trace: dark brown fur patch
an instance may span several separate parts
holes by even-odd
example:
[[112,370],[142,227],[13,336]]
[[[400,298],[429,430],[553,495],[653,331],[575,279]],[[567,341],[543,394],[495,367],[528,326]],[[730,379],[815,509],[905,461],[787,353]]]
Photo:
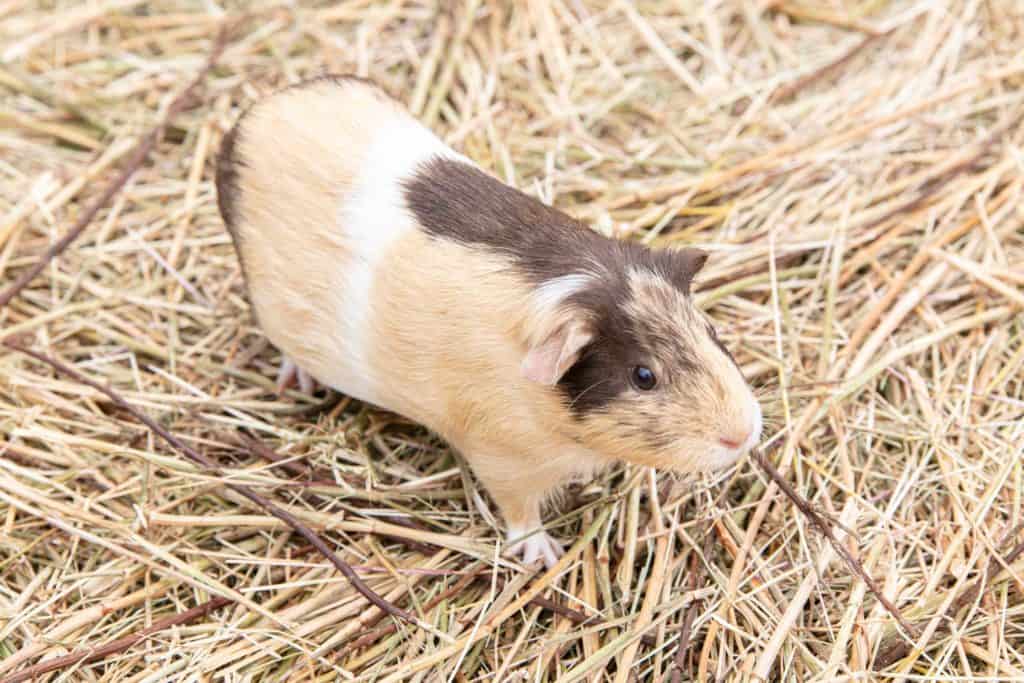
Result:
[[[586,347],[580,359],[558,382],[574,414],[580,415],[596,411],[630,389],[629,377],[632,366],[652,363],[651,357],[670,345],[671,324],[661,320],[637,320],[626,309],[630,296],[629,273],[644,270],[673,285],[681,295],[688,297],[692,278],[706,257],[700,250],[655,251],[638,244],[604,237],[559,210],[551,208],[467,164],[437,157],[423,165],[405,187],[405,201],[426,232],[433,237],[486,248],[507,256],[536,285],[577,272],[594,275],[595,284],[571,296],[570,301],[588,311],[596,329],[595,341]],[[687,371],[696,370],[695,361],[677,348],[671,356],[673,365]]]
[[607,238],[586,227],[583,223],[503,183],[473,166],[457,161],[438,157],[424,164],[405,186],[405,199],[414,214],[429,235],[490,248],[511,257],[529,278],[537,284],[571,273],[596,271],[608,276],[608,288],[625,291],[625,275],[629,268],[641,267],[660,275],[688,294],[692,277],[702,262],[694,259],[695,250],[676,252],[667,250],[653,251],[639,244]]
[[239,201],[239,172],[238,168],[241,163],[236,157],[236,149],[241,121],[240,119],[223,138],[218,155],[215,177],[215,182],[217,193],[217,203],[220,214],[225,225],[233,239],[237,239],[235,227],[237,220],[237,208]]
[[[223,138],[218,154],[215,175],[215,183],[218,209],[224,224],[232,240],[242,273],[243,288],[249,290],[248,276],[241,241],[241,235],[238,225],[240,218],[238,214],[242,199],[241,198],[240,168],[245,166],[245,162],[238,158],[238,142],[246,111]],[[252,312],[253,320],[258,319],[253,308]]]

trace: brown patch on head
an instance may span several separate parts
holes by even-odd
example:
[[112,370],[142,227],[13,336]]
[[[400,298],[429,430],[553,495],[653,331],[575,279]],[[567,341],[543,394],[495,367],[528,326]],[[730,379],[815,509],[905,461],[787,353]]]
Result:
[[[557,281],[586,276],[588,285],[571,295],[565,303],[585,321],[594,340],[583,349],[580,358],[561,377],[557,386],[574,414],[580,416],[599,410],[630,390],[629,370],[652,356],[646,345],[670,339],[685,321],[674,315],[681,310],[687,320],[694,317],[688,296],[692,278],[703,265],[707,254],[695,249],[654,251],[636,243],[605,238],[559,210],[547,206],[470,165],[450,159],[436,158],[423,165],[405,185],[406,202],[427,235],[438,240],[464,245],[508,258],[517,273],[535,286],[538,293]],[[648,291],[646,296],[664,299],[660,315],[638,315],[627,307],[633,295],[632,273],[648,273],[665,292]],[[672,365],[682,369],[696,360],[676,354]]]
[[[721,347],[707,319],[693,304],[689,296],[660,274],[639,266],[628,271],[626,294],[601,316],[597,338],[564,380],[574,411],[584,428],[584,442],[599,451],[633,462],[676,469],[700,468],[702,455],[717,448],[720,435],[736,432],[735,424],[749,424],[752,396],[746,383],[732,359]],[[635,367],[647,367],[657,380],[649,390],[639,386],[633,375]]]
[[635,390],[631,383],[631,373],[635,367],[647,367],[661,375],[682,376],[700,372],[693,329],[700,317],[686,292],[659,270],[641,264],[632,266],[575,296],[573,300],[592,313],[596,331],[595,340],[579,361],[564,377],[562,384],[574,413],[580,415],[601,410],[620,396]]

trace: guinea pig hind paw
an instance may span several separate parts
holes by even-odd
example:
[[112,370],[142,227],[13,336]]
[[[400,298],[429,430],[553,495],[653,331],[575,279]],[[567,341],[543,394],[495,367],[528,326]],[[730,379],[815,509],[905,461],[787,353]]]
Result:
[[309,394],[313,393],[316,385],[315,381],[310,374],[300,368],[289,358],[285,356],[282,361],[279,369],[276,384],[276,389],[278,396],[282,395],[291,385],[297,381],[299,389],[302,393]]
[[[542,560],[548,569],[552,568],[564,553],[562,546],[545,531],[540,531],[523,538],[509,546],[507,553],[511,555],[519,556],[525,565],[532,565],[538,560]],[[523,534],[509,532],[509,538],[519,537]]]
[[306,394],[313,394],[316,389],[316,382],[310,374],[300,368],[298,371],[298,382],[301,391]]

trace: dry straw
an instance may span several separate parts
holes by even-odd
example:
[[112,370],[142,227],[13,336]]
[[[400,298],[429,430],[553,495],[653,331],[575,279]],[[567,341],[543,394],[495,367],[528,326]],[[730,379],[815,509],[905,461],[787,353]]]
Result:
[[[14,0],[0,5],[0,333],[77,375],[3,347],[0,370],[0,680],[210,680],[622,681],[1024,680],[1024,12],[1016,0],[768,2],[452,2],[232,3]],[[714,253],[697,293],[761,395],[769,418],[765,451],[720,478],[687,480],[623,467],[577,489],[548,518],[570,551],[553,571],[528,570],[498,558],[486,495],[445,445],[409,422],[340,397],[272,396],[274,353],[252,322],[231,244],[217,215],[211,175],[219,141],[241,107],[274,87],[325,71],[352,72],[378,80],[449,141],[501,177],[613,234],[663,247],[699,242]],[[311,535],[295,534],[260,501],[270,504]],[[216,465],[212,470],[179,455],[187,450]]]

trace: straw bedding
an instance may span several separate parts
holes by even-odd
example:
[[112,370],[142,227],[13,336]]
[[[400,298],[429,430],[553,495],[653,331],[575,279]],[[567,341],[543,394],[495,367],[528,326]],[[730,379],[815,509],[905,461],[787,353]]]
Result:
[[[162,681],[173,680],[617,680],[1024,680],[1024,136],[1024,6],[1015,0],[620,2],[316,3],[84,2],[8,0],[0,3],[0,283],[5,291],[101,197],[192,77],[200,81],[145,160],[73,241],[0,311],[2,337],[73,367],[219,466],[214,474],[191,463],[102,392],[8,347],[0,353],[0,680]],[[612,234],[661,246],[698,243],[713,253],[697,294],[765,402],[768,456],[796,491],[836,524],[833,530],[914,630],[908,634],[772,481],[749,461],[719,476],[683,479],[622,466],[573,491],[548,518],[571,551],[555,573],[518,567],[495,555],[499,532],[484,493],[448,447],[412,423],[340,397],[273,396],[275,354],[252,321],[234,252],[217,213],[212,176],[219,142],[241,107],[274,87],[325,71],[356,73],[379,81],[454,145],[502,178]],[[305,540],[225,484],[247,485],[308,525],[386,601],[416,615],[417,625],[383,615]],[[202,74],[221,27],[236,21],[213,68]]]

